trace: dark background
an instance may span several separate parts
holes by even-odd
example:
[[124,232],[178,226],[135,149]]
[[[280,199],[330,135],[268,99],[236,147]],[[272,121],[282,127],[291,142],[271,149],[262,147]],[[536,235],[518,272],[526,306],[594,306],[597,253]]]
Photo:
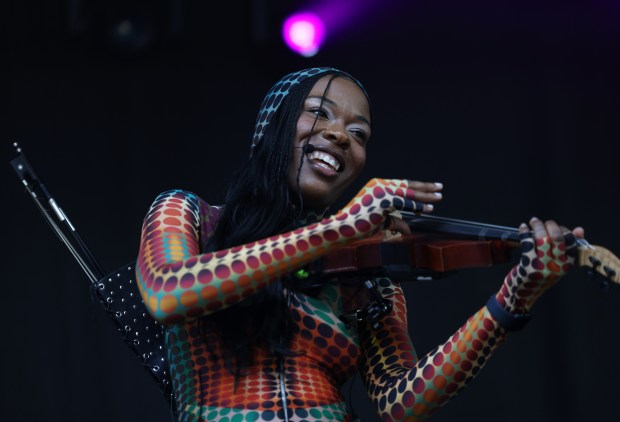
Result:
[[[615,221],[619,182],[615,144],[619,139],[620,8],[614,0],[567,1],[355,1],[358,13],[333,16],[340,26],[316,56],[306,59],[287,51],[278,35],[285,14],[307,4],[300,1],[232,1],[164,0],[147,2],[153,18],[143,37],[115,38],[110,31],[116,14],[133,2],[112,0],[36,1],[2,1],[0,58],[2,113],[0,129],[5,160],[2,187],[4,276],[2,282],[2,384],[0,416],[3,420],[113,421],[170,421],[170,411],[157,388],[91,296],[87,278],[38,213],[9,166],[14,141],[19,142],[37,172],[104,267],[110,271],[136,258],[143,216],[157,193],[173,187],[192,190],[213,204],[223,201],[225,183],[247,156],[256,111],[269,87],[286,72],[324,64],[348,71],[364,82],[374,104],[374,128],[366,171],[343,202],[373,176],[443,181],[445,198],[435,214],[515,227],[530,217],[553,218],[568,226],[584,225],[589,242],[620,252]],[[589,279],[584,269],[576,269],[539,301],[529,326],[509,337],[473,383],[431,419],[438,421],[618,421],[620,293],[616,285],[604,294],[598,281]],[[498,289],[509,265],[464,271],[445,279],[406,285],[412,336],[420,357],[445,340]],[[363,421],[376,421],[358,380],[345,388]]]

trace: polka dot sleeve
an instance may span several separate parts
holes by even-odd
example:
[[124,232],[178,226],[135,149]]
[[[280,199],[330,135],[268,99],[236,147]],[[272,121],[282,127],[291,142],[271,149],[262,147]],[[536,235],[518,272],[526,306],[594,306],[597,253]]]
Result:
[[407,314],[404,296],[400,286],[390,284],[390,297],[394,305],[392,313],[383,320],[382,326],[376,331],[369,327],[363,327],[360,334],[363,356],[362,371],[369,396],[383,421],[393,421],[402,420],[413,421],[422,420],[431,415],[470,382],[504,338],[506,333],[491,316],[485,306],[468,319],[466,323],[443,344],[437,347],[420,360],[417,359],[407,328]]
[[204,224],[210,224],[204,219],[207,214],[200,210],[206,206],[194,193],[178,190],[172,190],[160,194],[153,203],[144,220],[136,273],[140,291],[147,308],[156,320],[171,324],[200,317],[232,305],[253,294],[280,276],[300,268],[345,243],[368,235],[372,229],[371,225],[344,213],[292,231],[213,253],[200,254],[200,241],[205,235]]

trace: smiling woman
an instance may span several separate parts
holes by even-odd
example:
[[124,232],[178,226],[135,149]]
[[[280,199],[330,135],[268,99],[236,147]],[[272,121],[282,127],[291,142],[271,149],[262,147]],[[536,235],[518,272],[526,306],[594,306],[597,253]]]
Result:
[[[321,213],[338,199],[343,192],[358,176],[366,163],[366,146],[371,134],[370,109],[367,97],[358,84],[347,78],[340,77],[336,74],[321,77],[312,88],[304,103],[297,125],[297,129],[293,147],[303,146],[293,149],[293,163],[299,163],[299,166],[291,166],[289,185],[293,190],[301,193],[300,198],[304,201],[304,205]],[[313,140],[313,133],[322,133],[322,138]],[[308,145],[312,145],[312,152],[305,154]],[[328,90],[330,95],[324,95]]]
[[[570,268],[575,237],[584,236],[580,227],[571,232],[550,221],[530,220],[530,227],[522,224],[523,259],[507,276],[497,294],[450,337],[421,360],[417,358],[407,327],[407,309],[400,284],[385,277],[345,284],[319,279],[311,263],[340,247],[386,230],[409,233],[409,227],[393,215],[397,211],[430,212],[441,197],[442,184],[407,180],[373,178],[339,212],[328,216],[328,210],[359,175],[366,161],[366,147],[371,135],[371,108],[367,93],[358,81],[345,72],[326,67],[301,70],[285,76],[267,94],[257,119],[250,157],[231,182],[224,205],[213,206],[194,193],[183,190],[165,191],[156,198],[144,220],[137,270],[140,292],[153,317],[166,324],[166,343],[179,420],[341,421],[353,418],[339,389],[358,370],[371,400],[382,420],[419,420],[433,413],[469,383],[510,330],[520,327],[534,302]],[[365,319],[363,311],[378,298],[388,303],[376,320]]]

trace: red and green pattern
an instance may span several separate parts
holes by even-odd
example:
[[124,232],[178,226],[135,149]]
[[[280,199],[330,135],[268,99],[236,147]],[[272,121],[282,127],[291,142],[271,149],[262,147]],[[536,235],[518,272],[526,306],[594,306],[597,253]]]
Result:
[[430,416],[471,381],[505,337],[505,330],[501,328],[484,307],[475,314],[454,334],[443,344],[437,347],[420,360],[418,360],[407,329],[407,314],[404,296],[400,287],[383,281],[380,285],[384,296],[391,297],[394,305],[392,314],[385,318],[381,327],[377,332],[366,326],[360,334],[363,353],[362,373],[368,393],[383,421],[418,421]]
[[[205,234],[200,216],[209,212],[200,209],[207,207],[193,194],[181,191],[168,191],[158,197],[149,211],[144,223],[137,272],[140,287],[146,305],[156,319],[168,323],[177,323],[211,313],[237,303],[256,292],[281,276],[296,270],[344,244],[371,235],[380,229],[385,217],[384,212],[399,209],[415,210],[414,194],[404,180],[372,179],[344,209],[334,216],[296,230],[217,252],[200,254],[200,234]],[[214,223],[207,218],[206,225]]]
[[[181,420],[282,420],[285,412],[280,393],[280,373],[275,356],[266,350],[255,349],[254,364],[236,381],[225,366],[220,343],[215,330],[207,331],[206,338],[201,332],[201,317],[242,301],[281,276],[296,270],[348,242],[371,235],[381,229],[386,213],[395,210],[420,210],[405,180],[372,179],[344,209],[332,217],[293,231],[213,253],[201,253],[203,245],[212,232],[219,216],[219,209],[208,205],[194,194],[179,190],[164,192],[155,200],[144,221],[137,271],[138,284],[147,307],[155,318],[168,324],[167,344],[172,378]],[[292,296],[291,311],[298,330],[291,347],[295,355],[285,358],[284,380],[289,420],[294,421],[350,420],[339,388],[357,369],[361,371],[370,397],[383,420],[417,420],[431,414],[468,383],[503,339],[506,333],[483,307],[442,345],[420,360],[416,356],[407,328],[405,299],[401,287],[381,278],[379,284],[383,294],[393,302],[394,307],[377,331],[365,326],[349,328],[337,317],[364,304],[364,295],[350,293],[347,288],[326,284],[317,298],[294,292]]]
[[500,290],[496,296],[499,304],[512,313],[527,313],[536,301],[565,274],[573,264],[577,245],[575,237],[571,234],[555,241],[549,236],[539,239],[535,239],[528,235],[521,240],[522,254],[519,265],[515,266],[507,276]]

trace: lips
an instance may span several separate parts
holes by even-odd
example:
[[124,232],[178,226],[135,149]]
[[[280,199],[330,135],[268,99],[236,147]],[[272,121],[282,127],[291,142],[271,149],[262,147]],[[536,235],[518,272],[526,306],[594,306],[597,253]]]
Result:
[[316,162],[320,166],[326,167],[336,172],[338,172],[341,166],[337,158],[330,154],[322,151],[314,151],[308,154],[307,153],[307,158],[312,161]]
[[312,150],[306,154],[306,159],[316,166],[330,173],[334,174],[343,172],[345,167],[345,161],[341,151],[338,149],[331,148],[331,145],[326,145],[311,143]]

